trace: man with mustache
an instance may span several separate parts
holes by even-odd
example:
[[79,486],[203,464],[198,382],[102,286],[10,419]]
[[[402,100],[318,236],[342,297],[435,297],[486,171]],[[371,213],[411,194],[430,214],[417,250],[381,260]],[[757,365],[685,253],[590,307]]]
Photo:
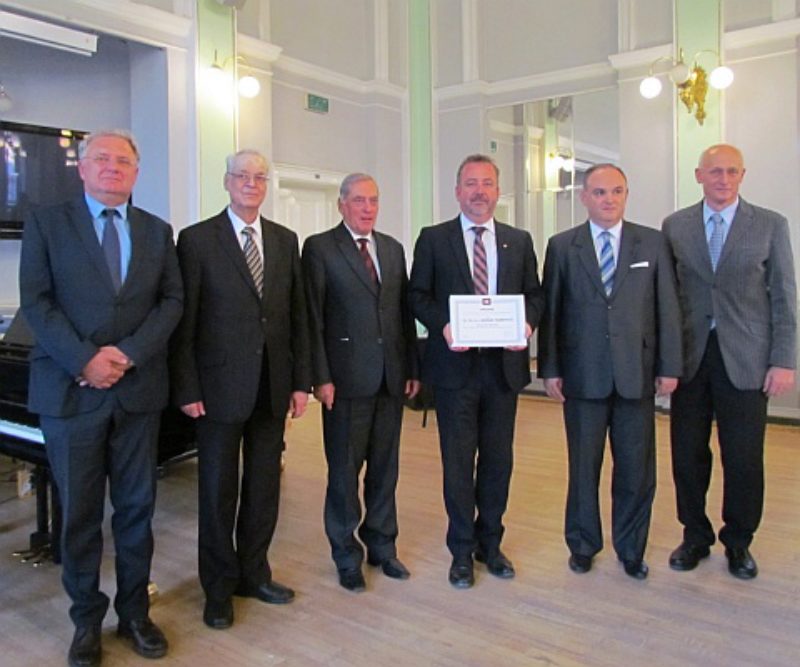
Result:
[[530,363],[527,345],[510,348],[468,348],[454,346],[449,318],[449,296],[460,294],[522,294],[525,300],[526,334],[529,338],[538,322],[544,305],[532,240],[528,232],[497,222],[493,215],[499,196],[499,170],[489,156],[471,154],[458,168],[455,193],[462,212],[455,219],[423,229],[416,244],[410,283],[410,299],[414,315],[429,329],[421,379],[433,385],[444,477],[444,498],[449,520],[447,543],[453,557],[448,579],[455,588],[470,588],[474,583],[473,558],[485,563],[490,573],[503,579],[515,576],[514,566],[499,548],[504,532],[502,518],[506,509],[513,457],[512,449],[518,392],[530,382]]

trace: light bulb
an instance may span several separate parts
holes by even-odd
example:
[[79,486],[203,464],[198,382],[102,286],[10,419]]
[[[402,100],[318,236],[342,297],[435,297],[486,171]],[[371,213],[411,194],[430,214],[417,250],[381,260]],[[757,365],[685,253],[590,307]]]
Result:
[[691,73],[690,67],[681,61],[673,66],[669,71],[669,78],[677,85],[682,84],[689,80]]
[[719,66],[712,71],[709,77],[709,84],[716,89],[722,90],[730,86],[734,78],[734,73],[728,66]]
[[652,99],[658,96],[663,88],[660,80],[653,76],[649,76],[640,82],[640,94],[647,99]]
[[238,91],[241,96],[247,98],[254,98],[260,93],[260,82],[256,77],[248,75],[240,78],[238,84]]
[[13,101],[6,91],[4,87],[0,84],[0,112],[6,112],[10,110],[13,105]]

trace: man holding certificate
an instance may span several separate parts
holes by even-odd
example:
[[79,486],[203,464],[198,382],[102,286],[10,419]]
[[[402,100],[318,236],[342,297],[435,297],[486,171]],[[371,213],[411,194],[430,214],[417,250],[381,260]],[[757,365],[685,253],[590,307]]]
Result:
[[644,557],[656,481],[655,457],[654,394],[667,395],[675,389],[682,367],[680,314],[671,259],[661,232],[623,220],[628,191],[625,174],[615,165],[599,164],[587,170],[581,198],[590,220],[549,239],[544,270],[546,305],[539,334],[538,370],[549,396],[563,403],[569,459],[569,479],[565,526],[566,541],[570,551],[569,568],[576,573],[588,572],[603,543],[598,500],[598,488],[607,432],[614,461],[612,477],[612,528],[614,549],[628,576],[642,580],[649,572]]
[[511,579],[516,572],[500,548],[512,466],[512,448],[518,392],[530,382],[528,340],[540,317],[544,305],[532,240],[529,233],[495,221],[493,215],[499,196],[499,170],[490,158],[481,154],[467,157],[458,169],[455,193],[462,212],[452,220],[423,229],[416,244],[410,283],[410,301],[413,313],[429,331],[422,370],[422,381],[433,386],[443,467],[445,504],[449,520],[447,544],[453,558],[448,579],[455,588],[469,588],[474,584],[473,556],[495,576]]

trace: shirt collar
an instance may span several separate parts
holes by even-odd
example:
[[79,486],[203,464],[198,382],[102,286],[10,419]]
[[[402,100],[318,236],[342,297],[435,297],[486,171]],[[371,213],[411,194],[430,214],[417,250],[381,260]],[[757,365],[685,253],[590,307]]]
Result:
[[237,236],[237,238],[241,238],[241,233],[245,227],[249,227],[253,229],[257,238],[262,238],[261,217],[257,216],[255,221],[249,225],[234,212],[229,205],[227,209],[228,216],[233,226]]
[[124,203],[117,206],[108,206],[103,204],[85,192],[84,194],[86,203],[93,218],[100,218],[105,209],[112,209],[116,210],[123,221],[127,220],[127,203]]
[[598,225],[590,219],[589,221],[592,238],[596,242],[600,234],[607,231],[615,240],[621,238],[622,220],[611,227],[607,229]]
[[472,227],[477,226],[485,228],[490,234],[495,234],[495,221],[493,217],[491,218],[485,223],[481,225],[472,221],[462,212],[460,215],[460,221],[463,232],[469,231]]
[[703,218],[704,224],[708,222],[711,216],[716,213],[719,213],[725,222],[727,226],[730,226],[739,204],[739,200],[738,196],[734,202],[720,211],[716,211],[710,207],[705,199],[703,202]]
[[374,236],[372,232],[367,235],[357,234],[350,228],[344,220],[342,222],[345,228],[351,236],[356,244],[359,239],[366,239],[372,244],[374,244]]

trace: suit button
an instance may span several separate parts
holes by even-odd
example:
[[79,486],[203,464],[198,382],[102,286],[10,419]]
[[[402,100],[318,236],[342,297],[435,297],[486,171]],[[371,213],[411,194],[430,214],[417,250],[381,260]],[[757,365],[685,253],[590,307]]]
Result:
[[381,345],[383,344],[383,340],[382,338],[378,338],[377,341],[378,344]]
[[262,324],[265,324],[267,320],[265,317],[262,317],[260,321],[261,321]]
[[257,356],[261,356],[262,354],[262,349],[258,348],[255,352]]

